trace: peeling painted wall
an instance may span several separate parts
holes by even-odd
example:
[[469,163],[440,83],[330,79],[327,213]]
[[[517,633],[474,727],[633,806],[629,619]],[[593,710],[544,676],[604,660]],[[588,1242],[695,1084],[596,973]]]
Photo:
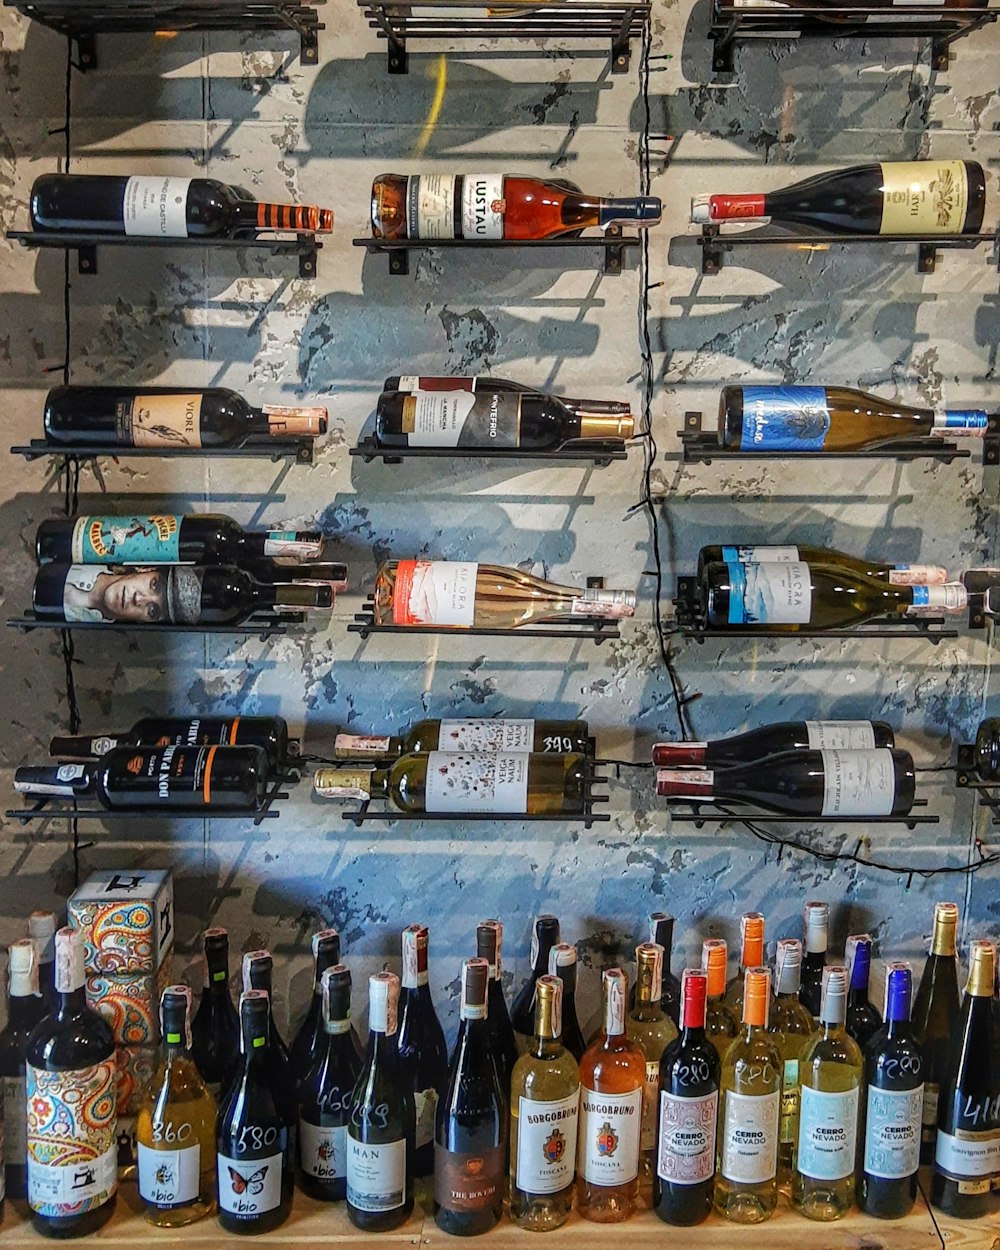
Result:
[[[565,253],[424,254],[406,279],[350,245],[365,230],[370,179],[382,171],[501,169],[569,177],[594,192],[634,193],[641,112],[635,73],[611,79],[604,50],[466,48],[441,62],[435,52],[413,51],[408,78],[388,78],[383,54],[349,0],[331,0],[318,70],[301,67],[285,37],[121,36],[101,41],[101,70],[73,78],[73,170],[206,172],[260,194],[333,206],[338,221],[315,282],[299,282],[287,260],[201,251],[104,251],[98,276],[72,279],[72,379],[227,385],[263,402],[328,402],[332,429],[311,469],[250,461],[102,461],[82,474],[80,507],[226,511],[248,526],[321,526],[355,582],[328,626],[274,640],[79,635],[76,672],[85,729],[124,729],[142,714],[190,709],[280,713],[321,753],[337,728],[388,733],[423,715],[584,715],[606,754],[647,759],[649,741],[677,730],[651,623],[649,529],[637,503],[641,456],[603,470],[462,462],[368,467],[348,457],[387,373],[493,372],[570,393],[638,399],[637,271],[604,280],[586,267],[564,271]],[[996,407],[1000,298],[985,250],[945,253],[935,275],[917,276],[912,253],[891,248],[738,254],[716,278],[701,279],[685,221],[692,193],[773,187],[831,164],[943,154],[985,164],[994,222],[1000,197],[999,29],[959,42],[948,74],[929,74],[926,47],[906,41],[746,47],[730,85],[711,82],[704,0],[695,7],[656,4],[651,85],[654,185],[667,210],[652,238],[652,327],[658,383],[654,412],[666,579],[691,566],[699,544],[722,539],[821,542],[874,558],[964,564],[999,559],[997,475],[969,462],[679,465],[676,431],[686,408],[714,412],[719,386],[732,379],[858,384],[906,399]],[[640,773],[613,787],[608,825],[404,825],[355,831],[300,785],[278,820],[255,831],[233,821],[82,828],[81,867],[173,864],[178,876],[179,968],[195,973],[199,931],[210,922],[226,924],[243,950],[268,945],[277,953],[278,1014],[299,1012],[308,990],[308,934],[322,924],[340,927],[363,1005],[363,975],[398,956],[398,930],[418,918],[432,925],[432,980],[439,1006],[453,1018],[460,958],[471,951],[476,921],[492,914],[505,920],[507,976],[525,976],[531,915],[554,910],[590,969],[628,958],[650,908],[680,917],[677,969],[710,933],[736,940],[740,911],[764,910],[770,939],[798,932],[802,902],[820,896],[833,903],[835,948],[853,931],[872,930],[883,954],[921,957],[935,898],[959,901],[965,933],[998,933],[997,874],[925,882],[774,852],[743,832],[670,824]],[[955,642],[775,641],[676,645],[699,736],[713,737],[765,721],[822,715],[887,718],[924,765],[946,760],[996,702],[986,637],[963,635]],[[599,574],[642,595],[640,617],[609,646],[464,638],[360,641],[344,630],[382,557],[421,554],[518,564],[562,582]],[[0,221],[23,229],[31,180],[60,164],[65,52],[61,39],[6,12],[0,20]],[[63,360],[62,258],[0,244],[0,376],[9,442],[37,437],[47,370]],[[4,638],[2,767],[38,758],[67,717],[58,640],[44,632]],[[975,836],[999,840],[970,802],[932,775],[921,780],[939,826],[802,828],[800,836],[826,848],[849,849],[870,832],[869,855],[912,866],[966,863]],[[73,859],[65,825],[5,827],[0,848],[0,939],[16,938],[31,907],[59,906],[73,884]],[[0,581],[6,616],[29,604],[34,528],[62,505],[48,466],[0,458],[0,519],[8,555]],[[596,1011],[597,976],[583,974],[584,1018]],[[440,72],[448,74],[438,122],[426,126]]]

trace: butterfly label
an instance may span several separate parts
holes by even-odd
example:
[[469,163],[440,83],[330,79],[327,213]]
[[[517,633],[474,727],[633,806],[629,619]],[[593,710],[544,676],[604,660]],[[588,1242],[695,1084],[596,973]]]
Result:
[[182,1206],[195,1201],[199,1197],[200,1167],[200,1147],[198,1143],[177,1150],[162,1150],[138,1143],[138,1185],[140,1195],[145,1202],[159,1208]]
[[254,1217],[280,1207],[283,1154],[278,1153],[268,1157],[251,1160],[241,1160],[230,1158],[220,1153],[217,1157],[219,1200],[220,1209],[232,1215],[247,1217]]

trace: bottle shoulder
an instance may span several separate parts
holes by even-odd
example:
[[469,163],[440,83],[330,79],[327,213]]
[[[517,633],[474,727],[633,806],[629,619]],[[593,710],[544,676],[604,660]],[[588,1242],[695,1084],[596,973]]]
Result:
[[580,1084],[579,1066],[571,1053],[564,1048],[559,1055],[547,1058],[540,1058],[531,1054],[522,1055],[516,1062],[511,1079],[511,1103],[515,1106],[518,1098],[541,1101],[553,1101],[570,1095]]
[[34,1068],[53,1071],[86,1067],[114,1057],[115,1041],[110,1025],[97,1013],[86,1008],[80,1012],[65,1016],[57,1015],[47,1016],[35,1027],[29,1038],[26,1053],[26,1061]]
[[800,1058],[800,1080],[806,1080],[806,1070],[826,1065],[838,1065],[859,1069],[863,1064],[863,1057],[860,1047],[846,1032],[838,1032],[832,1035],[826,1035],[818,1029],[808,1041]]

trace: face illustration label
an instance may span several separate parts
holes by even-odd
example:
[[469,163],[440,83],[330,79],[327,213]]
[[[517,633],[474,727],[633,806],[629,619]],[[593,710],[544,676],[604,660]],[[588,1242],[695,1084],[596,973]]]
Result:
[[520,1097],[518,1107],[518,1133],[516,1163],[516,1185],[521,1191],[532,1194],[556,1193],[568,1187],[573,1181],[577,1152],[579,1113],[579,1087],[570,1094],[559,1100],[541,1101]]
[[842,750],[822,750],[824,790],[822,815],[888,816],[892,813],[895,796],[895,774],[892,752],[886,748],[867,751]]
[[219,1208],[231,1215],[249,1219],[278,1208],[281,1202],[283,1156],[280,1152],[270,1156],[251,1159],[232,1158],[220,1153],[217,1157]]
[[418,391],[412,392],[403,402],[403,428],[409,446],[422,447],[517,448],[520,439],[521,397],[515,393],[490,391],[474,393],[466,391]]
[[126,183],[123,202],[123,222],[126,235],[141,237],[165,237],[186,238],[188,234],[186,218],[187,197],[191,182],[190,178],[166,176],[132,176]]
[[113,1057],[100,1063],[72,1071],[48,1072],[26,1065],[28,1195],[31,1208],[41,1214],[56,1217],[100,1207],[117,1189],[116,1098],[116,1065]]
[[743,391],[743,410],[740,449],[746,451],[809,451],[822,449],[831,423],[825,388],[800,386],[790,387],[744,386]]
[[362,1143],[347,1135],[347,1199],[350,1205],[359,1210],[374,1212],[388,1211],[402,1206],[405,1200],[405,1166],[406,1144],[404,1139],[389,1143],[375,1144]]
[[432,752],[427,757],[427,777],[425,793],[425,808],[428,813],[458,811],[524,813],[527,808],[529,754],[513,753],[497,755],[468,755]]
[[430,624],[465,627],[474,625],[476,584],[478,564],[470,562],[422,561],[399,561],[397,568],[393,599],[393,619],[395,624],[408,625]]
[[918,1169],[921,1137],[921,1117],[923,1098],[923,1087],[905,1091],[889,1090],[868,1086],[865,1134],[864,1171],[870,1175],[888,1179],[899,1179],[911,1176]]
[[721,1160],[721,1172],[729,1180],[754,1184],[768,1182],[776,1176],[780,1100],[780,1092],[776,1090],[771,1093],[762,1095],[747,1095],[734,1092],[726,1092]]
[[914,162],[891,162],[882,164],[882,207],[881,234],[929,234],[952,235],[961,233],[968,208],[969,184],[963,161],[926,160]]
[[179,562],[179,529],[180,517],[175,515],[136,515],[132,516],[93,516],[81,517],[75,522],[72,541],[72,563],[77,564],[171,564]]
[[801,561],[779,564],[728,564],[730,586],[728,620],[730,625],[779,624],[808,624],[811,616],[812,596],[810,567]]
[[610,1186],[628,1183],[638,1176],[643,1092],[642,1088],[623,1094],[603,1094],[582,1089],[578,1146],[578,1172],[591,1184]]
[[202,396],[198,394],[177,394],[169,395],[137,394],[130,399],[120,401],[117,410],[117,438],[120,443],[141,448],[201,448],[201,416]]
[[696,1184],[711,1179],[715,1171],[716,1129],[718,1105],[718,1091],[695,1098],[682,1098],[663,1091],[660,1095],[660,1119],[657,1166],[657,1172],[661,1179],[676,1184]]
[[802,1085],[800,1092],[799,1127],[797,1153],[797,1167],[802,1174],[816,1180],[838,1181],[852,1174],[855,1166],[859,1089],[840,1092],[824,1092]]
[[138,1146],[138,1186],[141,1197],[156,1207],[173,1207],[192,1202],[199,1196],[200,1168],[200,1144],[196,1142],[191,1145],[171,1150],[154,1149],[140,1142]]

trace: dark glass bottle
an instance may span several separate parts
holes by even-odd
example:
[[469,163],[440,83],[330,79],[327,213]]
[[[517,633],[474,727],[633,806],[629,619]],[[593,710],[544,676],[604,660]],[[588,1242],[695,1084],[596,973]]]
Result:
[[687,1227],[702,1222],[711,1211],[716,1160],[715,1142],[721,1065],[716,1048],[705,1035],[707,976],[700,969],[685,969],[681,977],[681,1035],[668,1045],[660,1061],[660,1090],[657,1129],[657,1151],[653,1182],[653,1211],[667,1223]]
[[281,1091],[284,1098],[293,1105],[296,1080],[291,1064],[289,1048],[277,1026],[275,1018],[273,984],[273,957],[269,951],[263,949],[245,953],[242,962],[242,986],[244,992],[251,989],[264,991],[267,995],[269,1003],[269,1043],[267,1063],[275,1084]]
[[206,972],[201,1001],[192,1021],[192,1055],[199,1072],[217,1102],[232,1085],[240,1064],[240,1019],[232,1000],[229,979],[229,941],[227,929],[214,927],[205,930],[203,937]]
[[28,936],[34,943],[36,954],[36,992],[41,998],[39,1018],[55,1009],[57,1002],[55,986],[55,934],[59,927],[58,918],[54,912],[38,910],[31,913],[28,922]]
[[536,917],[533,929],[530,958],[531,969],[527,980],[513,1000],[511,1011],[511,1020],[520,1056],[526,1052],[534,1036],[534,985],[539,976],[548,975],[549,951],[560,941],[559,921],[554,915],[543,914]]
[[488,1012],[486,1017],[491,1047],[502,1090],[509,1090],[512,1072],[518,1057],[517,1047],[502,986],[502,946],[503,926],[499,920],[487,920],[477,925],[477,957],[487,960],[490,971],[488,990]]
[[[26,1054],[27,1156],[28,1198],[36,1231],[51,1237],[76,1237],[93,1233],[108,1221],[115,1207],[117,1187],[116,1099],[117,1077],[114,1036],[108,1022],[86,1005],[83,934],[69,927],[56,933],[56,1010],[41,1021],[30,1034]],[[36,1104],[45,1108],[44,1114],[34,1109]]]
[[288,758],[288,726],[282,717],[180,717],[165,716],[141,718],[128,731],[115,731],[97,736],[80,735],[52,737],[48,749],[53,757],[76,759],[101,758],[116,747],[136,746],[159,747],[171,745],[202,746],[246,746],[259,747],[264,750],[270,767],[275,770],[285,764]]
[[399,1070],[414,1100],[415,1120],[412,1168],[415,1177],[430,1176],[434,1165],[434,1130],[438,1100],[443,1095],[448,1075],[448,1052],[443,1030],[434,1007],[429,987],[428,959],[429,931],[427,925],[413,924],[402,931],[402,986],[398,1000],[398,1031],[393,1031],[399,1058]]
[[25,1059],[29,1037],[42,1017],[42,999],[35,991],[37,980],[36,948],[29,937],[12,943],[8,950],[8,1004],[7,1021],[0,1035],[0,1078],[3,1090],[3,1153],[5,1169],[5,1189],[7,1197],[22,1199],[27,1198]]
[[826,962],[829,937],[829,906],[826,902],[813,900],[805,904],[803,916],[804,935],[799,1000],[811,1013],[814,1019],[818,1022],[822,996],[823,972]]
[[321,1032],[312,1058],[305,1069],[298,1088],[299,1118],[299,1183],[304,1192],[319,1200],[332,1201],[345,1198],[347,1193],[346,1136],[353,1095],[362,1066],[351,1024],[351,973],[345,966],[338,963],[323,969],[320,980]]
[[293,1039],[290,1049],[291,1068],[297,1079],[301,1079],[325,1044],[322,977],[325,970],[340,964],[340,936],[336,929],[331,928],[319,931],[313,935],[311,943],[313,960],[313,990],[307,1012]]
[[562,1044],[579,1063],[586,1048],[586,1044],[579,1021],[576,1006],[576,993],[578,960],[576,948],[572,944],[557,942],[549,951],[548,975],[557,976],[564,986],[561,1003],[562,1022],[561,1038]]
[[980,778],[987,781],[1000,780],[1000,717],[991,717],[983,720],[978,727],[974,746],[975,768]]
[[220,1224],[228,1232],[242,1234],[264,1233],[281,1225],[290,1215],[294,1187],[295,1131],[295,1106],[282,1084],[274,1080],[274,1070],[268,1059],[271,1052],[270,1007],[267,992],[251,989],[241,994],[240,1005],[242,1062],[236,1081],[220,1114],[217,1138],[217,1158]]
[[446,1091],[437,1108],[435,1136],[434,1207],[435,1221],[443,1231],[457,1235],[478,1235],[497,1225],[503,1210],[509,1095],[500,1085],[487,1026],[489,963],[477,957],[463,962],[459,1033],[451,1060]]
[[712,768],[751,763],[791,751],[830,749],[870,749],[895,746],[892,728],[883,722],[863,721],[794,721],[766,725],[745,733],[710,742],[672,742],[655,744],[652,750],[653,763],[661,768],[682,765],[704,765]]
[[912,1019],[915,1036],[923,1049],[925,1076],[921,1144],[921,1164],[934,1162],[940,1088],[949,1053],[952,1028],[959,1014],[960,1000],[958,983],[956,938],[959,916],[957,904],[939,901],[935,906],[931,950],[923,969],[913,1006]]
[[[648,920],[649,932],[648,942],[663,947],[662,993],[660,1003],[662,1009],[679,1028],[680,996],[680,982],[670,969],[675,918],[670,914],[662,912],[654,912],[649,914]],[[630,985],[629,998],[629,1006],[630,1010],[634,1007],[636,998],[636,983]],[[659,746],[653,748],[654,754],[654,763],[659,763],[655,756]]]
[[882,1017],[877,1008],[869,999],[869,982],[872,947],[872,937],[867,934],[848,936],[845,949],[845,960],[850,976],[850,985],[847,1002],[846,1025],[847,1032],[864,1052],[872,1037],[881,1029],[883,1022]]

